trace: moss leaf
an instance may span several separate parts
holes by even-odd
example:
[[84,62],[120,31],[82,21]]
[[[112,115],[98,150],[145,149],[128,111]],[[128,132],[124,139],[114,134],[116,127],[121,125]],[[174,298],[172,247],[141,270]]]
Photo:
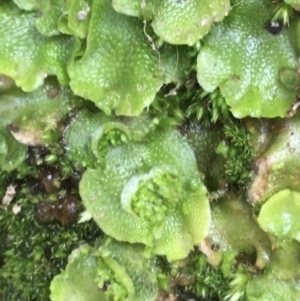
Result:
[[291,280],[280,280],[275,277],[272,274],[268,273],[254,278],[253,280],[248,283],[246,290],[247,300],[250,301],[269,301],[286,300],[295,301],[299,300],[300,296],[300,288],[299,281],[295,279]]
[[281,239],[291,239],[293,238],[300,241],[300,230],[299,232],[300,224],[299,218],[300,210],[300,193],[286,189],[279,192],[272,196],[262,207],[258,218],[258,222],[263,230],[267,232],[271,233]]
[[33,10],[37,8],[37,0],[13,0],[18,7],[25,10]]
[[71,92],[69,88],[60,87],[57,83],[47,80],[43,86],[30,93],[26,93],[16,87],[4,93],[0,94],[0,130],[10,131],[17,140],[27,145],[37,145],[44,144],[42,139],[43,133],[56,129],[59,122],[75,105],[78,101]]
[[68,85],[68,77],[65,66],[73,44],[73,38],[69,38],[62,36],[47,38],[42,36],[37,30],[35,26],[36,20],[35,12],[23,12],[12,3],[6,1],[0,5],[0,34],[1,38],[0,51],[0,72],[14,79],[17,86],[21,87],[24,91],[29,92],[34,90],[38,87],[42,85],[45,79],[49,75],[56,75],[61,85]]
[[58,21],[61,15],[62,15],[64,2],[63,0],[54,0],[50,1],[44,0],[39,0],[38,3],[38,14],[39,16],[36,21],[36,27],[40,33],[46,36],[60,35],[60,31],[58,29]]
[[[241,254],[246,254],[249,256],[255,255],[256,260],[255,264],[257,268],[262,268],[270,261],[271,247],[271,243],[267,235],[262,230],[253,216],[252,209],[241,196],[227,195],[216,202],[212,207],[212,225],[207,239],[206,240],[209,245],[215,244],[217,251],[210,251],[208,259],[212,261],[219,256],[218,254],[234,251]],[[230,222],[234,219],[234,223]]]
[[150,131],[155,127],[155,121],[150,120],[147,116],[143,116],[127,118],[112,116],[108,116],[99,111],[92,112],[85,110],[83,110],[73,118],[71,122],[64,132],[64,138],[63,140],[66,147],[67,155],[77,168],[88,167],[92,168],[102,164],[109,149],[133,141],[139,141]]
[[[101,257],[105,264],[111,271],[113,276],[111,280],[117,281],[125,287],[128,294],[126,300],[131,301],[151,301],[156,300],[159,292],[156,274],[157,270],[155,266],[154,259],[147,259],[143,256],[144,251],[142,245],[123,243],[109,239],[103,243],[99,250]],[[102,279],[101,270],[98,264],[98,274]],[[112,300],[107,297],[107,295],[112,292],[107,291],[105,294],[108,300]],[[115,284],[111,282],[111,290]],[[115,300],[119,300],[115,293]]]
[[3,130],[1,131],[0,132],[0,165],[1,169],[7,171],[11,171],[17,168],[24,160],[26,156],[27,151],[27,147],[17,142],[7,131]]
[[89,25],[91,14],[91,6],[92,8],[91,0],[67,0],[64,15],[60,18],[59,25],[61,31],[68,34],[72,34],[78,38],[83,39],[87,37],[88,33]]
[[[262,122],[258,120],[249,121],[248,126],[252,132],[254,148],[257,148],[259,155],[256,161],[257,172],[254,173],[251,182],[249,183],[248,196],[249,200],[253,202],[264,201],[281,190],[288,189],[294,190],[300,193],[300,163],[298,159],[300,154],[300,136],[299,132],[300,124],[298,113],[295,117],[283,119],[278,118]],[[258,129],[254,130],[255,126]]]
[[291,5],[294,9],[299,10],[300,10],[300,1],[298,0],[284,0],[287,4]]
[[272,253],[271,268],[272,272],[276,278],[280,279],[287,280],[295,278],[299,278],[300,274],[300,243],[294,240],[290,241],[286,241],[280,244],[280,247],[275,249]]
[[214,22],[221,21],[227,14],[230,8],[230,4],[228,0],[218,0],[210,1],[208,5],[205,0],[172,1],[174,0],[150,0],[146,1],[134,0],[129,1],[123,0],[113,0],[113,5],[116,11],[133,16],[142,16],[147,19],[152,18],[152,25],[155,32],[161,39],[171,44],[186,44],[191,46],[195,44],[207,33]]
[[205,40],[197,61],[198,81],[203,88],[210,92],[220,87],[221,92],[235,117],[240,118],[247,116],[258,117],[285,117],[296,98],[295,88],[299,85],[297,71],[297,61],[299,54],[297,47],[297,20],[287,29],[269,23],[273,16],[273,8],[271,2],[258,0],[234,1],[233,10],[225,20],[212,29],[211,33]]
[[[71,78],[70,85],[75,94],[91,100],[108,115],[114,110],[117,115],[128,115],[130,116],[139,115],[145,107],[149,106],[154,99],[156,93],[164,83],[170,81],[169,70],[170,63],[177,67],[178,63],[178,57],[174,47],[174,60],[165,63],[163,60],[163,53],[161,54],[156,50],[151,48],[150,36],[144,32],[143,25],[139,20],[116,13],[111,6],[110,0],[95,1],[92,7],[87,46],[85,51],[82,57],[77,56],[75,60],[71,63],[68,70]],[[165,50],[169,53],[169,47]],[[167,64],[166,68],[163,64]]]
[[51,293],[50,297],[52,301],[84,301],[88,300],[93,301],[104,301],[105,299],[102,291],[98,287],[95,281],[95,278],[97,274],[97,258],[89,254],[90,248],[87,246],[85,246],[80,248],[73,251],[69,257],[69,262],[65,271],[55,277],[52,282],[50,287]]
[[80,191],[84,204],[87,209],[104,232],[118,240],[125,241],[132,243],[138,242],[147,245],[152,249],[153,253],[165,255],[171,260],[184,258],[192,248],[206,236],[210,223],[210,211],[205,188],[200,179],[194,155],[189,146],[178,133],[172,130],[154,132],[148,139],[148,143],[133,143],[110,150],[105,160],[105,169],[88,169],[84,174],[80,184]]

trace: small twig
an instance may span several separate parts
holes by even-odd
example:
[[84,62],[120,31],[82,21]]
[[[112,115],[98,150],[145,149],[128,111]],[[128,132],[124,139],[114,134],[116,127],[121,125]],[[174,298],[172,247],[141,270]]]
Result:
[[16,189],[15,191],[16,185],[11,184],[7,187],[5,195],[2,199],[2,202],[0,207],[3,209],[6,209],[10,204],[14,197],[16,193]]
[[300,100],[299,100],[295,102],[292,107],[288,112],[288,114],[290,117],[294,116],[297,112],[297,110],[300,105]]
[[156,47],[154,42],[150,35],[147,34],[146,29],[147,21],[145,20],[143,21],[144,25],[144,33],[147,39],[150,43],[151,47],[152,50],[158,53],[159,59],[159,67],[161,70],[162,65],[161,67],[161,61],[160,54]]

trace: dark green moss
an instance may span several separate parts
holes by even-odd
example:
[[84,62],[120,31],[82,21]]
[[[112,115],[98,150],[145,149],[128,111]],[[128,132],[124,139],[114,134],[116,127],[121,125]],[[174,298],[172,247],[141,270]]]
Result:
[[250,177],[251,163],[255,157],[254,151],[251,145],[250,135],[247,129],[241,121],[234,119],[232,119],[224,125],[224,137],[225,135],[224,145],[220,144],[217,151],[224,156],[225,160],[225,172],[228,178],[228,182],[240,188],[247,183]]
[[[79,176],[62,156],[60,163],[46,165],[46,159],[50,151],[46,149],[36,148],[30,150],[27,160],[11,180],[17,185],[17,192],[12,202],[6,209],[0,209],[0,239],[1,243],[0,252],[0,285],[3,300],[21,301],[30,300],[45,301],[49,300],[49,289],[52,278],[65,268],[68,257],[72,250],[83,243],[93,244],[96,238],[102,235],[100,229],[92,220],[82,224],[77,223],[78,212],[82,210],[81,202],[77,194]],[[20,212],[15,214],[12,209],[19,205]]]
[[185,266],[176,269],[171,272],[174,276],[174,280],[175,285],[174,290],[179,297],[188,296],[194,300],[220,300],[221,297],[224,296],[229,289],[229,281],[223,275],[220,268],[214,267],[208,263],[204,255],[196,251],[190,253],[188,258],[188,262]]

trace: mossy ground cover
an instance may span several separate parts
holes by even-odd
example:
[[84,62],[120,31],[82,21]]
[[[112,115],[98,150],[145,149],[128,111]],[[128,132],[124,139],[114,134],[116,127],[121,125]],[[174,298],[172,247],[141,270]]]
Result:
[[3,0],[0,6],[0,300],[23,301],[187,301],[247,301],[300,300],[299,215],[300,198],[299,163],[299,108],[300,1],[242,0],[177,0],[79,0]]

